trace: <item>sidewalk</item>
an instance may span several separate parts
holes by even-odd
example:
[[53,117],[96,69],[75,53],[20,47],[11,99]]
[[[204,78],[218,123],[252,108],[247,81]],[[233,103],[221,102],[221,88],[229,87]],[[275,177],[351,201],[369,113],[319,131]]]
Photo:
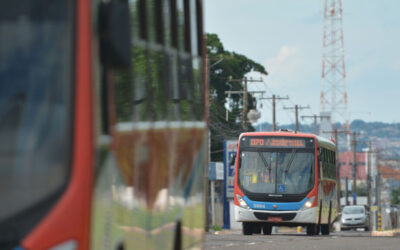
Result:
[[371,236],[378,236],[382,237],[380,236],[393,237],[399,237],[400,235],[400,229],[393,229],[393,230],[377,231],[373,231],[371,232]]

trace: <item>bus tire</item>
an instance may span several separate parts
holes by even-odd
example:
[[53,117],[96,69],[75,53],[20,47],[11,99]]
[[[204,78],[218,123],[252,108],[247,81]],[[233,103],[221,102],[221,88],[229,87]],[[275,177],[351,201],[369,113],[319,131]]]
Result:
[[262,229],[262,225],[258,223],[255,223],[253,226],[253,233],[256,234],[261,234]]
[[322,235],[329,235],[330,231],[330,229],[329,224],[321,224],[321,231]]
[[307,235],[317,235],[318,233],[318,228],[317,224],[310,224],[308,225],[307,226]]
[[243,222],[242,225],[242,229],[243,235],[252,235],[253,233],[253,227],[252,223],[248,222]]
[[268,224],[264,224],[262,227],[263,234],[266,235],[271,235],[272,231],[272,225]]

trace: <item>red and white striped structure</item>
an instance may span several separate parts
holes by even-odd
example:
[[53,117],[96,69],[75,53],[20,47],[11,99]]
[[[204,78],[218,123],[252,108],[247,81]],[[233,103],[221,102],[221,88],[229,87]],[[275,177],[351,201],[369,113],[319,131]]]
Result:
[[[332,124],[340,122],[345,124],[345,128],[349,133],[348,109],[348,101],[346,89],[346,76],[344,52],[344,43],[342,23],[342,0],[325,0],[324,13],[323,49],[322,64],[322,83],[320,105],[320,112],[330,112]],[[347,145],[350,146],[350,140],[348,132]]]

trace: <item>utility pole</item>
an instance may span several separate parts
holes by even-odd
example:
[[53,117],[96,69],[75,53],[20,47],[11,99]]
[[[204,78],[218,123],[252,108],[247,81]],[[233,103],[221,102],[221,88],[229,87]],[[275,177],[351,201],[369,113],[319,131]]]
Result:
[[273,110],[272,115],[272,131],[276,131],[277,130],[276,125],[276,100],[288,100],[289,98],[288,96],[284,97],[280,97],[273,94],[272,97],[262,98],[259,99],[261,100],[265,99],[272,100],[272,106]]
[[357,189],[356,184],[357,166],[356,149],[357,144],[356,137],[356,132],[353,132],[353,138],[352,142],[353,148],[353,184],[352,188],[353,196],[353,205],[357,205],[357,192],[356,194]]
[[376,182],[376,203],[378,207],[376,214],[377,222],[377,231],[381,231],[382,230],[382,226],[381,207],[381,177],[379,163],[380,153],[378,149],[376,152],[376,165],[377,169]]
[[372,224],[371,217],[371,196],[371,166],[372,166],[371,162],[372,156],[371,158],[372,150],[372,146],[370,141],[369,144],[367,159],[367,180],[367,200],[369,215],[368,213],[369,221],[369,227],[370,229]]
[[[340,177],[340,164],[338,160],[339,159],[338,154],[338,132],[336,128],[335,128],[334,132],[335,148],[335,160],[336,174],[337,184],[336,182],[337,200],[337,211],[340,212],[340,200],[341,196],[340,185],[341,184]],[[316,130],[316,125],[314,129]]]
[[305,106],[298,106],[297,104],[293,107],[283,107],[283,109],[292,110],[294,109],[295,110],[296,126],[296,132],[300,131],[299,130],[298,114],[299,110],[300,108],[300,110],[305,109],[310,109],[310,106],[309,105]]
[[247,97],[247,77],[244,78],[243,95],[243,104],[242,121],[242,127],[244,131],[247,131],[248,127],[247,126],[246,118],[247,110],[247,102],[248,104]]
[[313,118],[314,120],[314,133],[316,136],[317,132],[317,118],[330,118],[330,116],[318,115],[314,115],[312,116],[301,116],[302,119],[307,118]]
[[225,91],[225,93],[229,95],[232,94],[242,94],[243,96],[243,104],[242,123],[242,127],[244,131],[247,131],[248,127],[247,126],[247,116],[246,118],[247,113],[248,99],[247,94],[250,93],[265,93],[265,91],[247,91],[247,84],[251,82],[263,82],[263,80],[262,79],[256,80],[258,79],[247,79],[247,77],[242,78],[244,79],[233,79],[231,78],[227,81],[230,82],[243,82],[243,91]]
[[349,205],[348,196],[348,178],[346,175],[345,180],[345,193],[346,201],[346,205]]

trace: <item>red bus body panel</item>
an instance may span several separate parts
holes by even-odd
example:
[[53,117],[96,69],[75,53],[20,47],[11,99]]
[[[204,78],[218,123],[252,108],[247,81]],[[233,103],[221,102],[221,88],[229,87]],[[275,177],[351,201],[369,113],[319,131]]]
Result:
[[73,157],[70,181],[65,192],[49,213],[43,220],[22,243],[23,247],[29,249],[47,249],[67,241],[72,240],[76,241],[79,249],[89,249],[91,199],[93,183],[93,139],[92,84],[91,28],[90,5],[89,0],[80,0],[76,2],[77,12],[77,23],[76,28],[77,32],[75,64],[75,94],[73,144]]

